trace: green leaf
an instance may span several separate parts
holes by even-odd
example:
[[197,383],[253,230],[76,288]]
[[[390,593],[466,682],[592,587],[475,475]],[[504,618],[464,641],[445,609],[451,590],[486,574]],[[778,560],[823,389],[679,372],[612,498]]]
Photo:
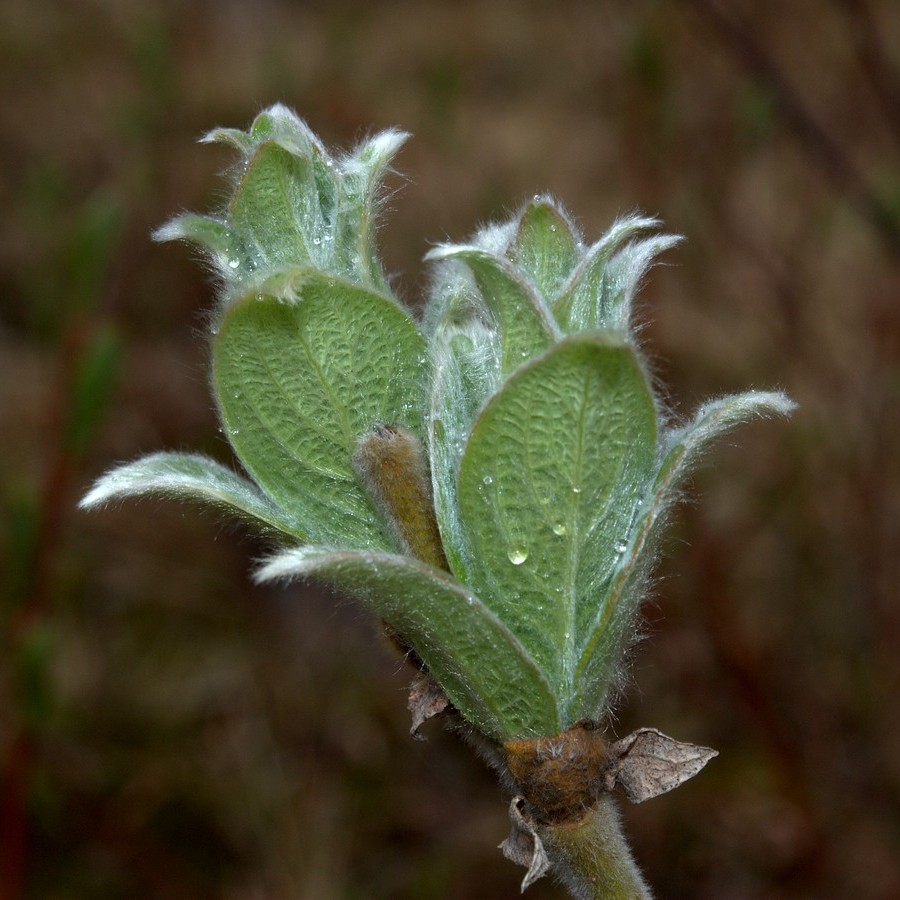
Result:
[[496,332],[485,323],[483,307],[469,271],[461,262],[451,260],[439,264],[425,319],[425,326],[430,335],[432,370],[429,443],[435,511],[450,569],[464,583],[468,577],[468,555],[466,540],[459,519],[457,496],[458,470],[463,448],[478,412],[500,383],[499,364],[499,342]]
[[462,451],[478,412],[500,382],[497,366],[495,333],[473,318],[462,324],[445,323],[432,338],[433,375],[431,405],[430,452],[435,509],[445,551],[452,572],[462,581],[468,581],[470,565],[468,544],[459,516],[457,488]]
[[739,394],[726,396],[703,404],[690,423],[667,434],[665,445],[667,450],[656,479],[656,488],[670,491],[680,483],[712,441],[729,430],[757,416],[776,415],[789,415],[797,405],[781,392],[749,391]]
[[100,478],[78,505],[86,510],[126,497],[159,496],[182,500],[188,500],[215,505],[253,524],[278,531],[299,539],[306,537],[296,522],[292,520],[257,489],[255,485],[210,458],[197,454],[163,452],[147,456],[109,471]]
[[205,250],[223,273],[228,273],[244,264],[242,271],[246,271],[247,255],[239,240],[227,223],[211,217],[195,214],[183,214],[177,216],[155,231],[153,236],[156,241],[185,240],[196,244]]
[[302,119],[286,106],[278,103],[259,113],[249,128],[249,136],[257,145],[266,141],[274,141],[293,154],[309,158],[317,151],[324,155],[325,151],[320,141]]
[[227,128],[221,127],[213,129],[205,134],[198,142],[203,144],[212,143],[221,143],[228,144],[241,152],[245,156],[250,154],[254,145],[254,139],[249,133],[235,128]]
[[276,104],[258,114],[247,131],[230,128],[216,128],[209,132],[201,139],[200,143],[226,143],[239,150],[245,159],[250,157],[257,146],[268,141],[273,141],[291,153],[300,156],[309,158],[316,154],[328,156],[320,140],[305,123],[291,110],[283,104]]
[[385,293],[390,293],[376,250],[375,239],[380,183],[391,160],[408,135],[391,129],[362,142],[353,153],[338,159],[332,157],[304,121],[287,108],[278,104],[259,114],[247,132],[230,129],[215,129],[203,141],[228,143],[241,152],[240,176],[229,207],[228,222],[196,215],[179,216],[156,233],[158,240],[181,238],[195,241],[208,252],[223,278],[226,301],[285,270],[308,265]]
[[636,506],[652,473],[656,450],[656,410],[644,373],[633,351],[614,337],[596,334],[562,342],[512,375],[479,415],[464,452],[459,478],[460,516],[472,545],[471,586],[519,638],[548,677],[565,713],[563,727],[573,723],[570,713],[575,691],[575,669],[597,608],[604,604],[604,590],[619,565]]
[[351,595],[385,621],[414,649],[458,710],[484,734],[499,741],[558,733],[560,727],[555,701],[547,683],[526,650],[494,613],[476,596],[446,574],[409,558],[383,554],[356,552],[336,553],[320,547],[306,547],[283,551],[268,561],[258,573],[259,581],[288,577],[315,577]]
[[253,254],[253,268],[273,269],[286,266],[301,266],[311,261],[320,265],[323,252],[321,248],[326,232],[312,160],[292,153],[274,141],[267,141],[257,148],[247,164],[230,205],[230,218],[233,229],[241,236]]
[[538,198],[527,205],[520,219],[515,237],[507,252],[508,256],[520,269],[526,273],[548,302],[555,297],[576,263],[578,256],[578,238],[569,220],[549,198]]
[[403,425],[422,437],[420,398],[426,350],[423,338],[411,318],[390,298],[311,270],[297,271],[282,286],[281,298],[264,293],[244,297],[226,310],[213,346],[213,383],[226,433],[246,469],[272,500],[298,523],[311,541],[342,547],[393,550],[397,548],[374,505],[358,481],[351,462],[358,438],[378,422]]
[[508,261],[474,246],[447,246],[437,248],[429,253],[426,259],[460,259],[470,268],[488,311],[493,319],[500,339],[500,371],[504,376],[532,357],[542,352],[559,336],[558,329],[549,310],[531,287],[525,282]]
[[627,544],[621,565],[593,622],[578,667],[577,716],[594,717],[605,706],[619,657],[633,624],[633,608],[640,598],[668,510],[677,499],[679,485],[711,441],[731,428],[757,415],[776,414],[787,415],[796,405],[780,392],[749,392],[709,402],[703,406],[690,424],[667,434],[664,455],[640,507],[640,512]]
[[378,255],[375,240],[377,216],[379,210],[381,182],[392,158],[409,137],[404,131],[386,130],[361,143],[351,156],[342,161],[340,167],[341,178],[334,225],[334,239],[337,272],[356,272],[361,282],[387,292],[388,286]]
[[588,330],[604,329],[625,331],[629,325],[632,301],[639,282],[655,255],[677,242],[678,238],[666,235],[657,236],[641,241],[636,241],[623,247],[623,243],[638,233],[656,227],[659,223],[654,219],[636,216],[630,216],[619,220],[589,249],[555,302],[554,313],[562,329],[569,333]]

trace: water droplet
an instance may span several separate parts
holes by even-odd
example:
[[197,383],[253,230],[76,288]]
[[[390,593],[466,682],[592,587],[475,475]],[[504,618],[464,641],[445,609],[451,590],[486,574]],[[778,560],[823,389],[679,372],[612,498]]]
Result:
[[624,554],[627,549],[627,544],[623,541],[619,540],[614,546],[615,551],[618,556]]
[[334,164],[332,159],[327,159],[325,165],[326,163],[326,167],[331,168],[332,168]]
[[528,551],[520,547],[514,547],[509,549],[508,554],[508,558],[513,565],[521,565],[528,559]]
[[564,633],[564,638],[567,640],[569,640],[571,635],[570,634],[568,631]]
[[580,494],[582,492],[582,488],[579,484],[574,484],[572,487],[572,492],[576,494]]
[[330,232],[326,232],[323,238],[324,242],[331,242],[333,239],[333,234]]
[[232,436],[236,436],[240,434],[240,429],[236,427],[234,427],[229,430]]
[[475,601],[473,597],[470,595],[466,597],[466,601],[469,606],[473,606]]
[[564,536],[567,532],[567,528],[565,524],[561,522],[553,524],[552,529],[553,533],[558,536]]
[[313,238],[313,244],[318,247],[321,243],[321,238],[317,236]]
[[228,260],[228,264],[229,268],[233,269],[237,269],[240,265],[240,260],[237,258],[232,258]]
[[482,480],[484,485],[491,485],[493,482],[493,478],[489,475],[485,475],[483,479]]
[[540,202],[541,198],[539,194],[534,194],[532,199],[535,203]]
[[219,332],[219,328],[218,324],[212,324],[210,327],[210,333],[214,336],[218,334]]
[[557,227],[555,224],[551,224],[549,228],[549,230],[553,233],[557,232]]

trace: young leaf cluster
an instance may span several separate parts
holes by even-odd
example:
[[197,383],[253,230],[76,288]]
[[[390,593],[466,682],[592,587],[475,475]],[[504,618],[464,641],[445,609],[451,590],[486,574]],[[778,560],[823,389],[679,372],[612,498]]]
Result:
[[[632,300],[651,263],[676,240],[656,233],[657,221],[633,215],[619,220],[594,244],[587,245],[567,214],[549,197],[534,197],[510,222],[481,230],[467,244],[438,246],[428,255],[436,267],[423,321],[418,324],[391,293],[373,245],[380,181],[405,135],[385,131],[343,157],[331,156],[302,121],[281,106],[261,113],[247,132],[219,129],[208,138],[233,144],[241,156],[233,197],[221,217],[182,215],[157,232],[160,239],[186,239],[202,247],[221,277],[221,300],[212,333],[212,385],[224,431],[247,477],[195,454],[157,453],[103,475],[83,501],[84,507],[131,495],[160,494],[214,503],[274,534],[282,546],[258,571],[258,578],[315,577],[347,592],[387,622],[424,664],[460,713],[487,737],[500,741],[556,734],[582,719],[603,717],[631,638],[664,515],[686,473],[713,437],[756,414],[788,412],[792,405],[781,393],[748,392],[705,404],[689,424],[668,427],[637,348],[632,321]],[[381,437],[389,436],[393,455],[372,465]],[[426,552],[426,533],[439,535],[441,547]]]

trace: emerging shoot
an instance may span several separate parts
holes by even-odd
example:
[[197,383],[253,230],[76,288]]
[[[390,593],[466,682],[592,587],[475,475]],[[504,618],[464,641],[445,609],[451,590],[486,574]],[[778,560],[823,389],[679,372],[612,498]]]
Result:
[[794,405],[779,392],[753,392],[722,398],[702,407],[691,421],[673,427],[663,416],[631,321],[634,296],[653,259],[677,240],[657,233],[655,219],[622,217],[595,243],[587,244],[565,211],[551,197],[534,197],[511,221],[481,230],[466,243],[433,249],[434,278],[421,325],[392,294],[374,244],[381,178],[406,135],[385,131],[345,155],[331,155],[301,119],[280,105],[260,114],[247,132],[219,128],[206,139],[230,143],[241,157],[231,201],[218,216],[181,215],[158,231],[157,238],[190,240],[205,252],[220,276],[220,300],[211,331],[212,385],[220,419],[244,475],[197,454],[157,453],[104,474],[81,503],[86,508],[129,496],[156,494],[213,503],[266,532],[280,547],[256,572],[257,580],[314,578],[347,593],[385,622],[419,670],[412,698],[415,728],[434,713],[464,723],[515,791],[505,854],[528,868],[523,888],[552,867],[577,897],[641,897],[648,892],[622,835],[612,793],[619,788],[635,803],[671,789],[700,769],[715,753],[643,728],[618,742],[608,735],[609,715],[666,518],[684,480],[712,439],[756,415],[787,414]]

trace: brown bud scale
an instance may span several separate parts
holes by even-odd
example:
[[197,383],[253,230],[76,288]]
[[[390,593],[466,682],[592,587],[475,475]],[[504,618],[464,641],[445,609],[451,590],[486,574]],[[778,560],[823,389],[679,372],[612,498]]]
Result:
[[556,822],[580,819],[606,789],[604,773],[609,764],[608,747],[597,724],[589,721],[583,721],[554,736],[510,741],[503,745],[507,764],[521,791],[537,819],[547,822]]

